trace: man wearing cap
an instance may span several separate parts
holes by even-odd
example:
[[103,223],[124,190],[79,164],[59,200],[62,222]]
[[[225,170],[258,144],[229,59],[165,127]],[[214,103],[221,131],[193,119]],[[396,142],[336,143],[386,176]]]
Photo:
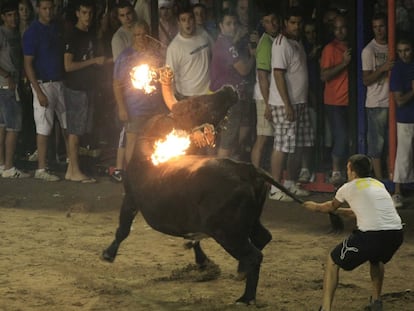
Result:
[[174,0],[158,0],[159,16],[159,27],[158,31],[159,35],[159,39],[166,47],[171,42],[178,32],[178,25],[176,21],[176,17],[173,8],[174,4]]
[[1,10],[1,17],[3,24],[0,28],[0,175],[4,178],[22,178],[29,177],[29,175],[20,171],[13,166],[13,162],[18,134],[20,132],[22,124],[22,112],[21,103],[17,97],[16,87],[22,67],[22,57],[19,31],[17,26],[18,16],[18,10],[17,3],[13,3],[11,0],[2,5]]

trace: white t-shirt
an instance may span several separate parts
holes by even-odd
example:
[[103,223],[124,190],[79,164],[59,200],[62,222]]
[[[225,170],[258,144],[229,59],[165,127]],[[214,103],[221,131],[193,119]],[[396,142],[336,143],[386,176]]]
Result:
[[211,38],[205,30],[198,28],[194,36],[190,38],[185,38],[179,32],[174,38],[169,45],[167,49],[166,64],[171,67],[174,73],[174,79],[177,92],[185,96],[190,96],[207,94],[209,90],[210,80],[210,73],[211,49],[213,42]]
[[[366,46],[362,51],[361,57],[362,59],[362,71],[374,71],[386,62],[388,57],[388,44],[383,45],[379,44],[373,38]],[[365,106],[369,108],[384,107],[389,107],[389,86],[388,75],[384,75],[383,78],[368,86],[367,85],[366,99]]]
[[114,62],[116,59],[121,53],[124,49],[131,46],[133,37],[132,32],[122,27],[120,27],[114,34],[111,41],[111,45],[113,58]]
[[[303,47],[302,43],[293,39],[289,39],[280,33],[273,41],[272,50],[272,69],[280,69],[285,70],[285,79],[289,97],[291,104],[307,103],[308,99],[308,78],[306,54]],[[276,83],[273,74],[270,85],[269,104],[275,106],[283,106],[284,104],[280,95],[277,89]]]
[[402,229],[401,219],[397,212],[392,199],[385,187],[381,182],[373,178],[358,178],[343,185],[336,193],[335,198],[340,202],[347,202],[356,216],[358,229],[362,231],[397,230]]

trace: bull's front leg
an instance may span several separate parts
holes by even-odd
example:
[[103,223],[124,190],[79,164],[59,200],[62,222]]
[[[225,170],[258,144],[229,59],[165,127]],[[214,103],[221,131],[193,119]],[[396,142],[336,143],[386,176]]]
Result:
[[119,225],[115,235],[115,239],[108,248],[105,249],[102,254],[102,258],[107,261],[112,262],[114,261],[117,254],[118,249],[122,241],[129,235],[131,227],[132,222],[138,211],[134,205],[130,194],[126,194],[125,198],[124,198],[120,213],[119,220]]

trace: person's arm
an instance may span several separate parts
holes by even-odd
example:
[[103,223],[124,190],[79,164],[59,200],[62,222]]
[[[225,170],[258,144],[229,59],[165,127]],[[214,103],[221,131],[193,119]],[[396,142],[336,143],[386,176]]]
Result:
[[6,80],[7,80],[9,90],[14,90],[16,88],[16,84],[13,77],[11,73],[7,71],[0,67],[0,75]]
[[118,109],[118,116],[120,121],[124,122],[128,121],[128,114],[123,94],[124,92],[122,84],[122,81],[115,79],[113,81],[113,86],[114,96]]
[[362,80],[363,78],[363,83],[366,87],[374,83],[383,78],[392,67],[394,63],[394,61],[389,60],[375,70],[363,71],[363,75]]
[[33,63],[34,57],[30,55],[24,55],[24,66],[26,74],[27,77],[31,84],[33,89],[38,97],[39,103],[41,106],[46,107],[48,106],[48,100],[46,96],[41,89],[37,80],[37,79],[33,65]]
[[93,58],[82,61],[74,61],[74,55],[70,53],[64,53],[64,63],[65,71],[68,72],[76,71],[87,67],[93,65],[103,65],[105,62],[105,57],[103,56]]
[[398,106],[403,106],[412,100],[414,96],[414,81],[412,81],[412,89],[405,93],[398,91],[392,92],[394,99]]
[[325,68],[321,67],[321,71],[320,76],[322,81],[324,82],[332,80],[334,78],[342,72],[347,69],[348,66],[351,60],[351,51],[352,50],[348,49],[344,52],[343,60],[342,62],[334,66],[329,67]]
[[308,209],[312,211],[316,211],[325,213],[334,212],[343,204],[334,198],[333,200],[328,201],[320,203],[319,203],[312,201],[307,201],[303,203],[303,206]]
[[257,71],[258,77],[259,87],[265,103],[266,105],[265,113],[264,115],[267,120],[271,121],[272,119],[271,111],[269,103],[269,91],[270,85],[269,72],[262,70],[258,69]]
[[290,101],[287,87],[285,77],[285,70],[275,69],[273,71],[273,75],[277,89],[280,95],[285,107],[285,112],[287,120],[291,122],[295,120],[294,110]]
[[251,71],[255,63],[255,58],[251,56],[250,55],[248,59],[241,59],[234,63],[233,66],[238,73],[242,76],[244,76],[248,75]]

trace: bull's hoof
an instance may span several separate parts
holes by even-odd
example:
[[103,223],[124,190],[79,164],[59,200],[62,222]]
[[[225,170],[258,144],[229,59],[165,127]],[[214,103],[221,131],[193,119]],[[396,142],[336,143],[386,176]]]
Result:
[[235,304],[238,305],[246,305],[244,306],[256,305],[256,300],[254,299],[247,299],[247,298],[243,296],[241,297],[240,298],[236,300]]
[[112,263],[115,259],[115,257],[110,255],[107,250],[105,250],[102,252],[101,259],[103,259],[104,260]]

